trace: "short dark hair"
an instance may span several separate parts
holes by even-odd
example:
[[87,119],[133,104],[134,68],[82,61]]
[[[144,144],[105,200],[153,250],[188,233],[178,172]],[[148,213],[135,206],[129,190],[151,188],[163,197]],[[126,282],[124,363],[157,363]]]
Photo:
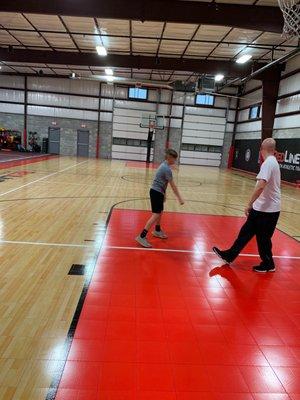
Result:
[[165,156],[170,156],[174,158],[175,159],[179,158],[178,157],[178,153],[173,149],[167,149],[165,153],[167,155]]

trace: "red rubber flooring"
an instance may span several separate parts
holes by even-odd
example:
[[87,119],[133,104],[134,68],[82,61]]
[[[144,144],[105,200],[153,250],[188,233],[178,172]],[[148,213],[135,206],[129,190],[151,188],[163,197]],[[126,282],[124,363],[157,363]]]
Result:
[[[274,253],[277,257],[277,273],[256,274],[249,269],[257,262],[255,241],[244,250],[245,256],[240,257],[232,267],[222,266],[216,256],[210,253],[212,244],[223,246],[231,244],[244,218],[185,214],[165,213],[164,226],[170,237],[164,242],[151,238],[153,245],[161,251],[140,250],[133,239],[142,227],[149,213],[135,210],[114,210],[110,221],[104,246],[99,257],[74,337],[57,394],[59,400],[300,400],[300,244],[277,230],[274,239]],[[174,252],[167,249],[182,250]]]
[[33,163],[44,161],[54,157],[56,156],[51,155],[36,155],[25,153],[5,152],[1,153],[0,151],[0,169],[4,169],[13,167],[18,166],[22,166],[27,165]]

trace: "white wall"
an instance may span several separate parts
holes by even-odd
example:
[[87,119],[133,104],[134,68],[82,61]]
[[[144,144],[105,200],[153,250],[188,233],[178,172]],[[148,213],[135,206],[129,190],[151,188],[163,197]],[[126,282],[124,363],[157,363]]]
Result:
[[[299,72],[286,78],[284,76],[297,70],[300,68],[300,54],[287,62],[285,70],[281,75],[281,79],[278,96],[274,126],[273,136],[276,138],[287,138],[289,137],[300,138],[300,93],[296,93],[300,91],[300,74]],[[249,109],[252,104],[261,104],[262,100],[262,90],[260,87],[259,89],[251,93],[244,95],[240,103],[241,110],[238,111],[238,121],[236,139],[257,139],[261,137],[261,120],[257,121],[249,121]],[[261,81],[253,80],[246,84],[245,92],[261,86]],[[293,115],[283,115],[287,113],[293,113],[297,113]],[[279,98],[282,96],[286,96],[283,98]]]
[[[28,97],[28,116],[41,116],[48,117],[54,121],[65,118],[82,121],[96,121],[112,123],[112,158],[144,160],[146,151],[145,143],[140,141],[146,141],[148,130],[140,127],[141,118],[143,113],[159,114],[165,116],[165,128],[169,127],[175,131],[182,148],[181,157],[181,162],[190,164],[219,166],[226,133],[231,134],[233,130],[235,115],[235,110],[228,110],[228,98],[217,96],[214,106],[209,107],[195,106],[195,95],[191,93],[175,92],[165,89],[149,89],[147,101],[133,101],[128,99],[128,87],[109,84],[93,81],[40,77],[27,77]],[[0,119],[2,114],[24,114],[24,97],[25,77],[10,76],[0,75]],[[196,146],[192,151],[187,149],[187,145]],[[235,107],[235,99],[231,99],[231,107]],[[129,143],[122,141],[117,139],[129,139]],[[174,101],[171,106],[172,96]]]

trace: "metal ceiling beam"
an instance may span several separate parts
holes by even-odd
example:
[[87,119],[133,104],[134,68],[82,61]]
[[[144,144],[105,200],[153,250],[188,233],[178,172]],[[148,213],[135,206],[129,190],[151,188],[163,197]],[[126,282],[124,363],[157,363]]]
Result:
[[278,33],[282,33],[283,23],[283,17],[279,8],[275,7],[248,5],[233,4],[210,2],[212,3],[193,1],[165,0],[113,0],[107,1],[89,0],[85,0],[84,5],[80,2],[67,0],[44,2],[33,0],[15,0],[1,2],[0,11],[7,12],[32,13],[84,17],[93,17],[145,21],[156,21],[201,24],[206,24],[228,26],[247,29],[253,29]]
[[[1,61],[32,63],[55,64],[107,67],[105,66],[141,69],[170,70],[185,71],[210,74],[222,73],[228,77],[242,77],[254,71],[251,63],[240,65],[232,61],[212,60],[204,60],[185,58],[181,59],[162,57],[159,58],[155,57],[127,55],[119,55],[113,54],[106,57],[100,57],[94,53],[87,53],[52,51],[15,49],[11,50],[5,48],[0,48],[0,57]],[[255,68],[263,67],[265,64],[258,64]]]
[[[90,32],[69,31],[68,33],[65,31],[59,31],[43,29],[39,29],[38,32],[41,34],[52,34],[64,36],[68,34],[84,37],[105,38],[125,38],[130,39],[130,35],[122,34],[101,33],[101,34]],[[254,48],[269,48],[271,49],[276,45],[272,44],[263,42],[253,45],[253,41],[249,42],[245,42],[228,40],[223,40],[222,42],[223,44],[236,45],[250,46]],[[13,32],[31,33],[35,31],[33,29],[21,28],[13,28],[8,29],[0,26],[0,32],[5,31],[11,35],[13,30]],[[189,42],[189,39],[184,38],[168,37],[164,35],[163,39],[164,41],[185,42]],[[193,38],[193,43],[208,43],[217,44],[221,41],[215,40],[197,39]],[[156,40],[160,38],[144,35],[132,35],[132,39],[143,39]],[[297,45],[284,44],[283,47],[290,48],[296,48]],[[96,28],[98,23],[95,22]],[[100,28],[98,28],[98,29],[100,33]]]

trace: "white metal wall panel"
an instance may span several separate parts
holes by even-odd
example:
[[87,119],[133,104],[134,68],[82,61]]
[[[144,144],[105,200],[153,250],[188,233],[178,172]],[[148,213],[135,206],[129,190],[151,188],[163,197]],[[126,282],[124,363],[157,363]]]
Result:
[[251,133],[252,132],[261,130],[261,121],[252,121],[254,122],[249,121],[242,124],[238,124],[237,127],[237,132],[247,132]]
[[158,96],[158,92],[157,90],[149,89],[148,90],[148,101],[157,102],[159,97]]
[[24,105],[18,104],[0,103],[0,112],[6,113],[19,114],[24,114]]
[[[299,111],[300,109],[300,94],[298,94],[293,96],[282,99],[277,101],[276,114],[279,114],[288,112]],[[299,117],[299,127],[300,125],[300,115]]]
[[197,152],[191,151],[182,150],[182,156],[187,158],[206,159],[216,160],[220,160],[220,153],[201,152]]
[[182,120],[183,119],[179,119],[171,118],[170,127],[173,128],[177,128],[177,129],[181,128]]
[[215,132],[224,132],[225,130],[225,124],[221,125],[210,123],[206,123],[198,122],[200,123],[190,122],[184,122],[183,127],[184,130],[194,130],[198,131],[201,130],[206,131],[204,130]]
[[173,95],[173,103],[178,104],[184,104],[184,93],[182,92],[177,92],[175,91]]
[[101,108],[100,106],[101,110],[103,110],[112,111],[113,109],[113,100],[111,99],[103,99],[102,97],[101,102]]
[[99,84],[98,82],[82,80],[76,80],[59,78],[53,79],[54,78],[32,77],[28,77],[28,89],[31,90],[47,91],[67,93],[86,94],[94,96],[99,96]]
[[157,113],[159,115],[167,116],[169,114],[170,106],[168,105],[162,104],[158,104],[158,108]]
[[12,101],[18,103],[23,103],[24,101],[24,93],[23,91],[13,90],[4,89],[0,89],[0,100],[3,101]]
[[113,116],[113,114],[111,113],[101,112],[100,115],[100,121],[112,122]]
[[174,106],[173,104],[172,109],[171,115],[173,116],[182,118],[183,110],[183,106],[177,106],[179,105]]
[[161,102],[171,103],[169,102],[171,102],[171,98],[172,94],[171,90],[163,89],[161,91]]
[[98,99],[94,98],[82,97],[78,96],[62,95],[45,93],[37,92],[28,92],[28,102],[33,104],[58,106],[67,107],[75,107],[80,109],[83,108],[88,108],[98,110]]
[[[115,106],[113,116],[113,138],[120,138],[133,139],[146,140],[148,136],[148,128],[141,128],[140,126],[142,115],[146,113],[152,114],[155,113],[155,104],[144,102],[125,101],[119,100],[115,100]],[[147,148],[135,146],[113,144],[112,149],[112,158],[121,159],[141,160],[146,161]],[[153,150],[152,150],[150,159],[153,160]]]
[[127,99],[128,93],[128,87],[118,86],[116,86],[115,89],[115,98]]
[[224,126],[226,122],[226,119],[221,117],[219,117],[215,116],[212,120],[211,116],[193,115],[186,114],[185,117],[185,122],[188,122],[199,123],[199,122],[207,124],[221,125]]
[[202,159],[191,158],[181,157],[181,164],[191,165],[202,166],[208,166],[219,167],[220,165],[220,161],[216,160]]
[[225,118],[225,116],[226,110],[210,108],[202,107],[191,107],[187,106],[185,109],[186,114],[193,115],[207,116],[216,117],[221,117]]
[[[207,131],[199,130],[189,130],[183,129],[183,136],[186,137],[205,138],[211,138],[222,139],[223,141],[224,136],[224,132]],[[185,142],[188,143],[188,142],[189,141]]]
[[193,107],[189,106],[185,108],[185,113],[182,126],[182,144],[200,145],[207,146],[215,146],[220,147],[220,152],[216,153],[209,151],[206,152],[193,150],[186,150],[182,149],[180,153],[180,163],[195,165],[204,165],[219,166],[221,159],[221,149],[223,145],[226,123],[225,110],[216,110],[212,108],[199,107],[195,106]]
[[[147,149],[146,147],[142,147],[121,145],[117,145],[113,144],[112,147],[112,151],[116,152],[136,154],[141,154],[146,155],[147,153]],[[153,149],[151,149],[151,153],[153,154]]]
[[12,76],[4,75],[0,75],[0,86],[3,87],[18,88],[23,89],[24,87],[24,77],[18,76]]
[[281,80],[279,90],[279,96],[282,95],[288,94],[296,91],[300,89],[300,73],[293,75],[285,79]]
[[129,132],[126,130],[114,130],[113,133],[113,137],[118,138],[126,138],[135,139],[146,140],[147,138],[148,133],[134,132]]
[[121,108],[135,110],[145,111],[149,111],[156,112],[156,104],[144,102],[131,101],[123,100],[115,100],[115,108]]
[[210,138],[196,137],[190,137],[184,136],[182,137],[182,141],[183,143],[196,144],[205,145],[218,146],[222,147],[223,145],[223,139]]
[[300,122],[300,119],[299,114],[295,114],[297,115],[293,115],[284,117],[277,118],[275,117],[274,125],[274,129],[295,128],[299,127],[300,125],[299,120]]
[[134,132],[135,133],[140,133],[141,135],[149,132],[147,128],[142,128],[138,125],[140,124],[133,125],[135,124],[122,123],[118,123],[114,120],[113,124],[113,128],[114,132],[119,131],[124,131],[128,132],[128,138],[132,137],[129,135]]
[[300,60],[300,55],[296,55],[298,56],[294,57],[287,62],[286,64],[285,71],[282,72],[282,76],[288,73],[298,69],[299,68]]
[[102,82],[101,89],[101,96],[106,97],[114,98],[114,90],[115,90],[113,85],[107,84],[103,84]]
[[[115,159],[133,160],[136,161],[145,161],[147,152],[147,148],[143,147],[128,146],[116,145],[112,144],[112,158]],[[153,149],[151,149],[151,159],[153,159]]]
[[84,120],[92,120],[97,121],[98,117],[98,113],[89,111],[79,110],[67,109],[63,109],[52,107],[32,106],[28,106],[28,114],[30,115],[34,115],[47,116],[55,118],[68,118]]
[[146,157],[146,155],[145,154],[129,153],[112,151],[112,159],[128,160],[135,161],[145,161]]

